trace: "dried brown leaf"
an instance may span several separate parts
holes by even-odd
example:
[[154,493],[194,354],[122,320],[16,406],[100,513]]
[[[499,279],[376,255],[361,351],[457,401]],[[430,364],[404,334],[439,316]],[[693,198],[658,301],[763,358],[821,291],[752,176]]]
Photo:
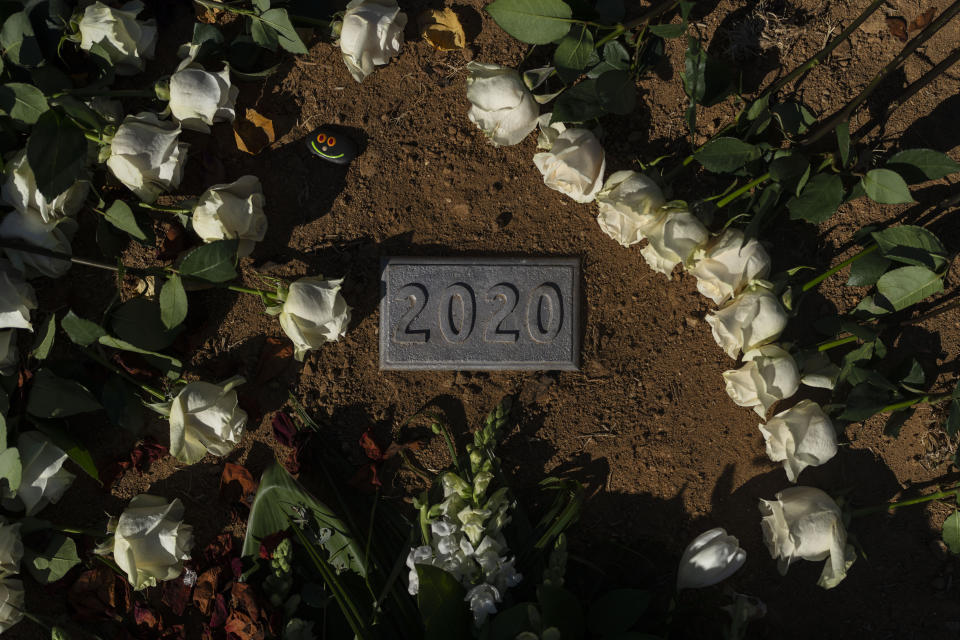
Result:
[[291,362],[294,353],[292,341],[275,337],[268,337],[260,354],[254,384],[260,385],[276,378],[285,371]]
[[216,599],[219,578],[222,571],[221,567],[214,567],[201,574],[198,578],[193,592],[192,601],[197,608],[204,616],[208,616],[211,612]]
[[892,35],[902,42],[906,42],[908,38],[907,33],[907,23],[905,19],[901,17],[887,17],[886,22],[888,30]]
[[224,467],[221,477],[220,493],[223,499],[230,503],[239,502],[249,505],[257,489],[257,483],[250,472],[243,466],[227,462]]
[[912,21],[910,23],[907,30],[911,32],[920,30],[928,26],[932,21],[936,14],[936,8],[931,7]]
[[234,131],[238,150],[254,155],[258,154],[264,149],[275,141],[275,134],[272,120],[262,115],[252,108],[247,108],[244,118],[237,118],[234,122]]
[[429,9],[419,15],[418,20],[422,37],[436,49],[442,51],[462,49],[466,43],[466,37],[462,26],[455,12],[448,7],[441,10]]

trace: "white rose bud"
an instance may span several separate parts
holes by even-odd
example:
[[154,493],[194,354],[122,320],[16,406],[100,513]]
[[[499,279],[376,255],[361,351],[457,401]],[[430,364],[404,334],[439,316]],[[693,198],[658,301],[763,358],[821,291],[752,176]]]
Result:
[[473,587],[467,593],[464,600],[469,603],[474,619],[475,626],[480,627],[485,623],[489,615],[497,613],[496,603],[500,601],[500,594],[496,587],[492,585],[484,583]]
[[697,278],[697,288],[700,293],[717,304],[721,304],[738,293],[753,280],[765,278],[769,274],[770,266],[770,258],[766,251],[756,239],[751,239],[745,243],[743,231],[728,228],[718,238],[695,257],[695,264],[689,272]]
[[351,310],[340,292],[343,280],[325,280],[315,277],[302,278],[291,284],[279,317],[281,328],[293,342],[295,347],[295,358],[302,362],[307,351],[318,348],[328,341],[336,341],[345,334],[351,317]]
[[791,397],[799,389],[799,372],[795,360],[787,351],[776,345],[765,345],[744,353],[743,358],[744,363],[739,369],[729,370],[723,373],[726,384],[726,392],[738,406],[751,407],[762,417],[766,416],[767,412],[772,405],[781,400]]
[[468,115],[469,120],[478,126],[495,145],[513,145],[519,143],[537,126],[539,115],[539,107],[524,84],[518,72],[514,69],[494,64],[471,62],[466,66],[469,73],[467,80],[467,98],[472,103]]
[[[77,226],[76,221],[64,218],[51,222],[45,222],[38,210],[28,209],[23,212],[15,210],[8,213],[0,222],[0,238],[15,240],[32,246],[70,255],[72,251],[70,239]],[[70,268],[72,263],[68,260],[59,259],[31,252],[5,249],[6,254],[12,264],[29,276],[37,274],[52,278],[62,277]]]
[[394,0],[351,0],[347,6],[342,23],[339,42],[344,62],[355,80],[361,82],[374,70],[375,66],[387,64],[391,58],[399,54],[403,43],[403,30],[407,22],[407,15],[401,11]]
[[255,243],[264,239],[267,228],[267,218],[263,211],[264,198],[260,181],[256,176],[246,175],[232,183],[211,186],[202,194],[192,214],[192,225],[194,230],[205,243],[226,239],[239,239],[238,254],[241,258],[247,256],[253,251]]
[[247,413],[238,406],[238,397],[233,388],[244,382],[243,378],[234,378],[222,385],[199,381],[188,383],[173,400],[170,409],[170,454],[188,465],[199,461],[207,452],[220,456],[228,454],[239,442],[247,421]]
[[654,224],[645,230],[649,243],[641,249],[641,253],[650,268],[671,278],[674,267],[678,264],[686,266],[697,248],[709,239],[709,232],[696,216],[685,210],[667,210],[665,214]]
[[711,327],[714,339],[730,357],[736,359],[741,350],[748,351],[776,340],[787,324],[787,315],[774,294],[767,288],[759,284],[750,287],[723,306],[707,315],[706,320]]
[[830,460],[837,453],[837,436],[832,421],[816,402],[803,400],[791,408],[777,414],[765,424],[758,425],[765,440],[768,456],[775,462],[782,461],[788,478],[792,482],[796,482],[801,471],[808,466],[818,466]]
[[9,574],[15,574],[20,572],[20,564],[24,551],[20,532],[21,522],[9,522],[0,516],[0,575]]
[[763,517],[761,524],[765,541],[772,558],[778,559],[778,568],[781,574],[785,575],[790,564],[798,560],[817,561],[827,559],[818,583],[822,588],[830,589],[841,582],[855,559],[854,547],[846,544],[847,533],[842,523],[841,510],[831,497],[819,489],[808,487],[792,487],[777,493],[775,501],[761,500],[759,507]]
[[117,67],[116,72],[120,75],[133,75],[144,70],[146,60],[153,58],[158,36],[155,20],[137,21],[136,16],[144,9],[144,4],[139,0],[132,0],[118,9],[113,9],[98,1],[87,7],[79,22],[79,30],[81,38],[80,48],[89,51],[96,43],[107,53],[110,62]]
[[16,330],[12,329],[0,330],[0,375],[11,375],[16,369],[19,359],[16,334]]
[[22,464],[21,483],[15,494],[25,506],[27,516],[32,516],[50,504],[57,503],[75,479],[75,475],[62,468],[67,458],[67,454],[55,445],[44,435],[37,431],[27,431],[19,435],[16,444]]
[[0,192],[3,201],[21,213],[31,210],[38,212],[44,222],[52,222],[66,216],[74,217],[82,207],[89,191],[89,183],[85,181],[78,181],[51,201],[47,200],[38,189],[33,171],[28,163],[25,150],[19,150],[9,161],[4,171],[5,179]]
[[552,144],[551,150],[535,154],[533,159],[534,163],[541,173],[547,186],[568,196],[577,202],[583,203],[592,202],[602,186],[605,167],[605,155],[600,142],[592,132],[586,129],[570,128],[559,134]]
[[208,72],[190,58],[186,58],[169,79],[169,98],[168,107],[172,116],[185,129],[209,133],[209,126],[217,122],[233,122],[235,118],[235,103],[240,90],[231,84],[229,68],[225,66],[221,72]]
[[29,283],[25,282],[23,278],[8,262],[0,260],[0,329],[11,328],[33,330],[30,320],[30,311],[37,308],[37,302],[33,287]]
[[618,171],[610,176],[596,196],[599,211],[598,222],[602,230],[615,241],[626,247],[640,242],[646,235],[646,231],[663,217],[664,213],[660,210],[666,202],[659,186],[649,176],[633,171]]
[[190,551],[193,544],[193,534],[191,526],[183,522],[184,507],[178,498],[169,503],[162,497],[142,493],[134,497],[119,518],[112,542],[114,559],[121,570],[125,572],[132,587],[136,590],[157,585],[158,581],[173,580],[181,574],[184,561],[190,558]]
[[23,585],[22,581],[8,577],[2,577],[0,580],[0,633],[3,633],[22,620],[25,607],[25,599]]
[[136,115],[128,115],[118,129],[112,141],[107,166],[114,175],[143,201],[153,203],[161,192],[179,186],[187,156],[187,144],[177,142],[181,129],[174,123],[160,120],[155,113],[143,112]]
[[714,528],[696,537],[686,548],[679,563],[677,582],[678,591],[687,588],[701,588],[715,585],[733,574],[745,563],[746,553],[740,546],[737,538],[728,534],[724,528]]

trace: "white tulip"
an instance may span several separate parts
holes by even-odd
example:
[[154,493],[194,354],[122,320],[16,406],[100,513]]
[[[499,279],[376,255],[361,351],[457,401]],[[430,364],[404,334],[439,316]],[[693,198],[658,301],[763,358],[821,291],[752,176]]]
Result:
[[3,633],[23,619],[25,607],[25,599],[23,585],[22,581],[8,577],[2,577],[0,580],[0,633]]
[[298,280],[290,285],[279,318],[281,328],[293,342],[295,347],[295,358],[302,362],[307,351],[318,348],[328,341],[336,341],[345,334],[351,317],[351,310],[340,292],[343,280],[326,280],[316,277],[307,277]]
[[240,377],[232,379],[221,385],[198,381],[188,383],[173,400],[170,409],[170,454],[185,463],[192,464],[202,459],[207,452],[220,456],[226,455],[239,443],[247,421],[247,413],[239,407],[237,393],[232,389],[245,381]]
[[695,264],[689,272],[697,278],[697,287],[699,292],[717,304],[721,304],[738,293],[753,280],[765,278],[769,274],[770,260],[768,253],[755,238],[744,242],[744,234],[741,230],[728,228],[708,246],[694,257]]
[[[191,526],[183,522],[184,507],[178,498],[169,503],[162,497],[142,493],[133,498],[118,520],[112,542],[112,551],[117,564],[127,575],[129,583],[136,590],[157,585],[158,581],[173,580],[181,574],[184,561],[190,559],[190,551],[193,544],[193,532]],[[101,553],[107,550],[101,547]]]
[[729,370],[723,373],[726,384],[726,392],[737,406],[752,407],[762,417],[766,416],[767,412],[772,405],[781,400],[791,397],[799,389],[799,373],[795,360],[787,351],[776,345],[771,344],[749,350],[742,355],[744,363],[739,369]]
[[347,6],[342,23],[339,43],[344,62],[355,80],[361,82],[379,65],[386,65],[391,58],[399,54],[403,43],[403,30],[407,22],[407,15],[400,10],[395,0],[351,0]]
[[[77,227],[76,220],[65,218],[46,223],[38,210],[28,209],[22,212],[15,210],[8,213],[0,222],[0,238],[18,241],[32,246],[70,255],[72,251],[70,240]],[[72,263],[68,260],[50,257],[36,253],[11,249],[5,249],[6,256],[14,266],[29,276],[37,274],[52,278],[62,277],[70,268]]]
[[30,311],[37,308],[37,302],[33,287],[23,279],[20,273],[15,270],[8,262],[0,260],[0,330],[8,328],[34,330],[30,321]]
[[626,247],[640,242],[646,235],[646,231],[666,214],[660,209],[667,203],[660,188],[649,176],[636,172],[627,170],[616,172],[609,177],[596,197],[599,211],[598,222],[602,230],[615,241]]
[[535,154],[533,159],[534,163],[541,173],[547,186],[568,196],[577,202],[584,203],[593,201],[602,186],[605,167],[605,155],[600,142],[592,132],[586,129],[570,128],[559,134],[553,143],[550,151]]
[[0,576],[16,574],[20,572],[20,564],[24,551],[20,532],[21,522],[9,522],[0,516]]
[[847,534],[842,522],[841,510],[834,500],[821,490],[809,487],[792,487],[779,492],[773,501],[761,500],[759,507],[763,517],[761,524],[765,541],[772,558],[778,559],[778,568],[781,575],[785,575],[790,564],[798,560],[817,561],[827,559],[818,583],[822,588],[830,589],[841,582],[855,559],[854,547],[846,544]]
[[256,242],[263,240],[267,229],[267,218],[263,211],[264,198],[260,181],[256,176],[246,175],[232,183],[211,186],[202,194],[192,214],[192,225],[194,230],[205,243],[226,239],[239,239],[238,255],[243,258],[252,252]]
[[116,72],[120,75],[133,75],[144,70],[146,60],[153,58],[158,36],[155,20],[137,21],[136,16],[144,9],[144,4],[139,0],[132,0],[118,9],[111,8],[98,0],[86,8],[79,22],[79,30],[81,38],[80,48],[89,52],[94,45],[98,45],[107,55],[111,63],[117,67]]
[[17,345],[16,330],[12,329],[0,330],[0,375],[6,376],[10,375],[14,372],[19,361],[19,354]]
[[229,68],[225,66],[221,72],[210,72],[187,57],[169,79],[169,99],[168,106],[171,116],[185,129],[209,133],[209,126],[217,122],[233,122],[235,118],[235,103],[240,90],[231,84]]
[[808,400],[802,400],[793,407],[777,414],[766,423],[759,426],[765,440],[768,455],[773,462],[782,461],[788,478],[792,482],[796,482],[801,471],[808,466],[819,466],[831,459],[837,453],[837,436],[832,421],[816,402]]
[[749,351],[777,339],[787,324],[787,315],[774,294],[763,285],[757,284],[748,288],[723,306],[707,315],[706,320],[711,327],[713,336],[718,345],[732,358],[736,359],[741,350]]
[[181,129],[174,123],[160,120],[155,113],[143,112],[136,115],[128,115],[118,128],[110,146],[110,156],[106,162],[111,172],[143,201],[153,203],[161,192],[179,186],[187,156],[187,144],[177,142]]
[[649,244],[641,249],[641,253],[650,268],[671,278],[673,269],[677,264],[688,265],[695,250],[709,238],[709,232],[699,219],[687,210],[679,209],[672,210],[668,207],[664,214],[656,223],[645,229]]
[[44,222],[51,222],[66,216],[74,217],[82,207],[89,191],[89,181],[78,181],[52,200],[47,200],[38,189],[34,174],[27,160],[26,150],[19,150],[8,162],[4,170],[5,180],[0,192],[3,201],[21,213],[31,210],[38,212]]
[[68,455],[38,431],[27,431],[19,435],[16,444],[22,464],[21,483],[16,492],[16,497],[25,505],[27,516],[32,516],[50,504],[57,503],[75,479],[75,475],[62,467]]
[[473,587],[467,593],[464,600],[469,603],[474,619],[475,626],[479,627],[482,626],[489,616],[497,612],[496,604],[500,599],[500,594],[498,590],[495,586],[484,583]]
[[677,582],[678,591],[687,588],[701,588],[715,585],[733,574],[745,563],[746,553],[740,546],[737,538],[728,534],[724,528],[714,528],[698,536],[686,547],[679,564]]
[[468,115],[469,120],[478,126],[495,145],[513,145],[519,143],[538,125],[539,107],[515,69],[494,64],[471,62],[467,64],[468,73],[467,84],[467,98],[472,103]]

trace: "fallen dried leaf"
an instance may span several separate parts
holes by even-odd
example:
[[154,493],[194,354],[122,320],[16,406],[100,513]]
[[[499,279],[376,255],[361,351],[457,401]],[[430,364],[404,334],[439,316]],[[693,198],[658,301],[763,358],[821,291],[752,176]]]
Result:
[[165,581],[161,583],[161,600],[176,616],[182,616],[187,606],[191,599],[191,587],[184,583],[182,575],[174,580]]
[[923,29],[931,23],[936,13],[936,8],[932,7],[921,14],[910,23],[908,27],[908,32],[917,31]]
[[292,361],[294,349],[291,341],[274,337],[268,337],[260,354],[255,377],[255,384],[259,385],[276,378],[285,371]]
[[206,566],[217,566],[224,567],[229,564],[230,559],[234,546],[234,539],[230,533],[222,533],[204,548],[202,555]]
[[221,567],[214,567],[209,569],[199,576],[193,592],[192,601],[199,611],[205,616],[210,615],[216,601],[219,578],[222,571]]
[[218,594],[214,602],[213,611],[209,622],[209,626],[215,629],[221,627],[225,624],[228,614],[227,609],[226,600],[223,594]]
[[224,467],[221,477],[220,492],[221,497],[229,503],[240,502],[249,506],[257,489],[257,483],[253,478],[251,473],[243,466],[227,462]]
[[442,51],[462,49],[466,43],[466,37],[462,26],[455,12],[448,7],[441,10],[428,9],[420,14],[418,20],[422,37],[436,49]]
[[380,476],[383,465],[389,460],[402,451],[407,449],[416,450],[421,446],[419,440],[401,444],[392,441],[384,451],[375,441],[371,430],[367,429],[361,436],[359,443],[364,453],[371,461],[360,466],[348,482],[352,486],[360,490],[369,492],[383,485]]
[[234,130],[237,147],[240,151],[253,155],[258,154],[275,140],[275,134],[272,120],[263,116],[253,109],[247,108],[244,118],[237,118],[234,122]]
[[185,248],[186,237],[184,227],[178,222],[171,222],[164,225],[164,233],[159,247],[157,251],[157,258],[163,260],[174,260]]
[[155,612],[144,604],[138,601],[134,601],[133,608],[133,619],[141,634],[151,631],[160,631],[163,627],[162,618]]
[[110,568],[104,565],[99,565],[92,569],[81,573],[68,592],[68,601],[76,613],[77,619],[83,621],[99,620],[104,618],[118,620],[128,613],[131,606],[132,590],[127,581],[114,574]]
[[886,22],[888,30],[892,35],[902,42],[906,42],[908,38],[907,33],[907,23],[905,19],[901,17],[887,17]]
[[259,550],[259,557],[262,559],[269,560],[274,550],[280,542],[287,538],[290,534],[289,531],[283,530],[268,535],[261,540]]
[[228,637],[232,640],[263,640],[266,636],[265,631],[260,623],[256,622],[250,615],[237,611],[232,611],[227,618],[224,629]]
[[255,590],[250,584],[246,583],[235,582],[232,587],[230,597],[230,606],[232,610],[240,610],[245,612],[255,619],[259,618],[261,609],[257,601],[257,595]]

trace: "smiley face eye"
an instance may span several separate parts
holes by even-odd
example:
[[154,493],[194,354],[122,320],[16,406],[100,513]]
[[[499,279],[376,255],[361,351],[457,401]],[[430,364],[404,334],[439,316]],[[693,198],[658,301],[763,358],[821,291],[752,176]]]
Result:
[[336,145],[336,138],[334,137],[329,137],[327,140],[327,144],[331,147]]
[[327,139],[327,137],[325,133],[322,133],[318,134],[316,139],[318,143],[323,144]]

